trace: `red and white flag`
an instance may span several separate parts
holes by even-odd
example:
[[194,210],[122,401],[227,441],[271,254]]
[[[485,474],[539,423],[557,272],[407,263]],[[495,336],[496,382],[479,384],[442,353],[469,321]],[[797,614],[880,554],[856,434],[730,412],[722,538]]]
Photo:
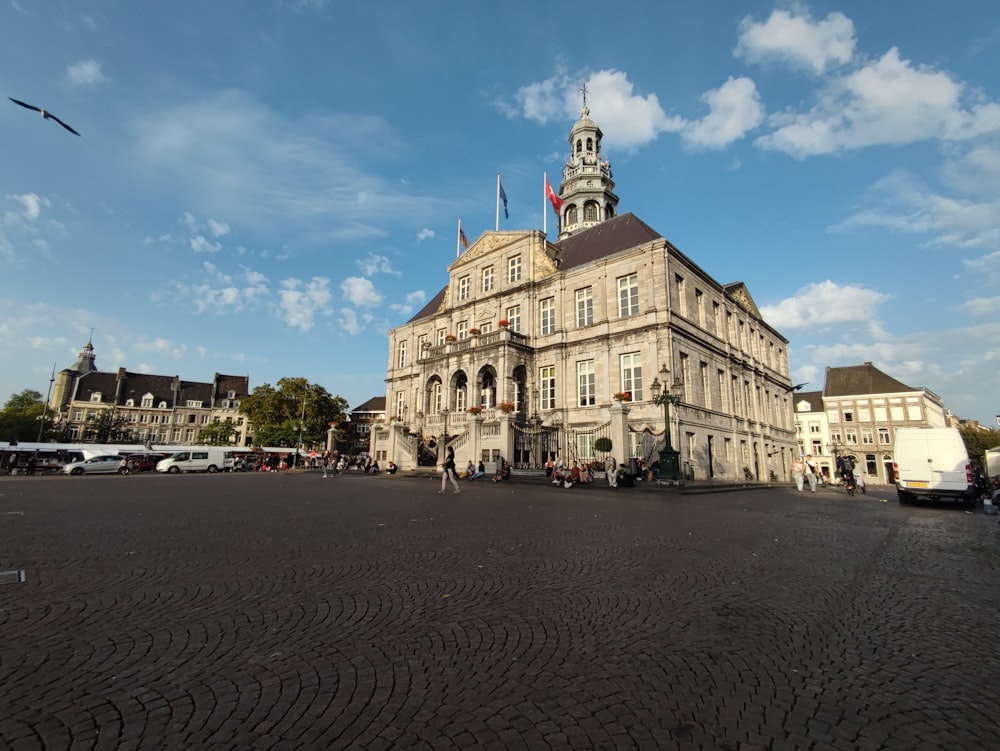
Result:
[[555,212],[558,216],[564,201],[557,195],[545,176],[545,190],[546,196],[550,201]]

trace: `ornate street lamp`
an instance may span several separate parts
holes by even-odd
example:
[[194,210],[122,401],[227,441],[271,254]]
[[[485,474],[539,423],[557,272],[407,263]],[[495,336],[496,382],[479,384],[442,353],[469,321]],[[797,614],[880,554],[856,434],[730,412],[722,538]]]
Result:
[[[671,394],[668,387],[662,385],[655,376],[650,388],[653,403],[664,407],[665,419],[665,441],[664,448],[660,452],[660,478],[670,481],[675,481],[679,479],[679,452],[673,449],[671,437],[670,410],[670,405],[680,403],[681,399],[679,395]],[[666,384],[669,371],[664,365],[660,372]]]

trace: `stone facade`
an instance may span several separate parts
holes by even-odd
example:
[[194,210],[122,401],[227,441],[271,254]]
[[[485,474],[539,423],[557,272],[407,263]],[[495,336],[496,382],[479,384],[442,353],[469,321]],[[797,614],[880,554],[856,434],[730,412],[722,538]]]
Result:
[[107,410],[124,418],[137,443],[179,445],[198,445],[200,429],[214,423],[230,421],[235,429],[234,446],[251,446],[252,433],[245,416],[239,413],[239,403],[249,395],[249,376],[240,376],[216,374],[211,382],[184,381],[177,376],[164,376],[129,372],[124,368],[106,372],[97,370],[92,342],[87,342],[73,367],[61,371],[56,375],[50,406],[67,441],[85,441],[87,423]]
[[[673,448],[679,450],[684,476],[694,479],[742,479],[746,467],[759,479],[786,478],[797,450],[793,428],[786,339],[764,321],[743,283],[720,284],[663,237],[630,213],[618,214],[609,165],[601,163],[595,150],[593,164],[576,163],[575,144],[562,181],[561,210],[598,203],[598,213],[576,213],[574,223],[562,216],[559,241],[552,243],[538,230],[486,232],[448,267],[449,283],[406,324],[390,331],[386,400],[387,424],[373,432],[372,454],[394,460],[402,469],[438,462],[446,446],[454,447],[458,461],[507,458],[517,467],[538,467],[555,451],[567,460],[604,461],[608,455],[594,449],[596,438],[609,437],[615,459],[641,458],[651,464],[664,442],[664,411],[652,402],[651,383],[655,377],[682,401],[670,411]],[[583,138],[582,159],[587,155],[587,134],[599,145],[599,130],[584,107],[571,135],[571,145]],[[594,179],[572,177],[584,166],[598,170]]]
[[797,396],[795,402],[795,416],[797,433],[802,450],[819,458],[821,466],[825,464],[835,470],[837,455],[850,455],[856,466],[863,467],[870,484],[893,484],[893,452],[896,429],[903,427],[943,427],[950,424],[950,417],[940,397],[926,387],[911,387],[882,372],[869,361],[857,366],[828,367],[823,391]]

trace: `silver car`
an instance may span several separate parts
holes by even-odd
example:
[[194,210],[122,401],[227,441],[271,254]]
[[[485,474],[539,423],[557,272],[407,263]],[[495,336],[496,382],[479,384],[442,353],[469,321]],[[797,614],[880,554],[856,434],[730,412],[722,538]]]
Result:
[[70,463],[61,468],[63,473],[71,475],[98,474],[116,473],[121,469],[123,457],[120,455],[101,455],[81,461]]

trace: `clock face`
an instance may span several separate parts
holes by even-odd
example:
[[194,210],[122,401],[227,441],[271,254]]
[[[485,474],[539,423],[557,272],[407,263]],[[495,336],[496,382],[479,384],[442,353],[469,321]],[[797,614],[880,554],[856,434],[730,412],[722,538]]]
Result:
[[587,183],[587,187],[591,187],[593,186],[593,182],[592,180],[588,180]]

